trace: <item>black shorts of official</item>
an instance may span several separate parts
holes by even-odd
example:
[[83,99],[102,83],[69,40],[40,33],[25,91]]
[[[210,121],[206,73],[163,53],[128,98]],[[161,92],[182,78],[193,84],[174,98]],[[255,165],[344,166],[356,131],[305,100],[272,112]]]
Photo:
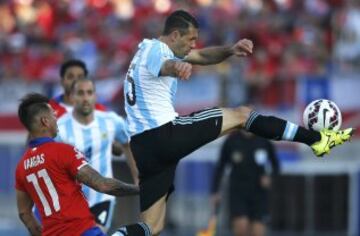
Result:
[[229,194],[229,211],[231,220],[240,217],[247,217],[251,221],[256,221],[266,223],[269,215],[268,208],[269,201],[268,200],[268,190],[261,188],[249,188],[245,187],[243,188],[230,189]]
[[142,212],[146,210],[163,196],[168,195],[175,189],[173,184],[177,165],[180,160],[200,147],[212,141],[218,137],[221,131],[222,123],[222,109],[214,108],[195,112],[187,116],[182,116],[178,117],[174,120],[159,127],[146,131],[131,138],[130,146],[138,167],[140,182],[140,208]]

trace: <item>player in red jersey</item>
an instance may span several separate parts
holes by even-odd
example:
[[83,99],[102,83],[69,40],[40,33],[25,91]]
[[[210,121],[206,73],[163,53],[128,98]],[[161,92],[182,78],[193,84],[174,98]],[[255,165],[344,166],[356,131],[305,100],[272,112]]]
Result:
[[[19,107],[18,114],[21,121],[30,133],[32,138],[29,143],[29,147],[22,158],[19,162],[16,169],[16,193],[19,216],[28,229],[31,235],[45,235],[58,236],[62,235],[81,236],[100,236],[104,235],[96,225],[93,216],[90,211],[86,200],[81,190],[81,183],[85,184],[90,187],[98,191],[116,196],[134,195],[139,193],[139,189],[137,186],[124,183],[116,179],[103,177],[87,163],[83,154],[70,145],[56,142],[52,139],[57,135],[57,127],[56,118],[52,109],[48,103],[48,99],[40,94],[30,94],[23,98]],[[33,214],[32,209],[34,203],[39,210],[43,221],[43,227],[38,223]],[[141,227],[147,227],[143,223]],[[130,229],[135,228],[134,224]]]
[[[61,117],[64,114],[72,111],[73,107],[73,101],[71,95],[71,90],[72,84],[75,80],[80,79],[86,78],[88,75],[88,70],[85,63],[83,61],[76,59],[71,59],[66,61],[61,65],[60,70],[61,85],[63,89],[63,93],[51,99],[50,99],[49,103],[54,110],[57,118]],[[103,105],[98,103],[95,105],[95,109],[97,110],[106,111],[106,107]]]

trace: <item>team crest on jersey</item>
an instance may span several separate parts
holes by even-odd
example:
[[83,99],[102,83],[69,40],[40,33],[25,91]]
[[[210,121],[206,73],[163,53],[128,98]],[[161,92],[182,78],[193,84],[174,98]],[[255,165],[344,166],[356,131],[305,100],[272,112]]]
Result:
[[103,139],[107,139],[108,137],[107,132],[106,134],[105,132],[101,134],[101,138]]

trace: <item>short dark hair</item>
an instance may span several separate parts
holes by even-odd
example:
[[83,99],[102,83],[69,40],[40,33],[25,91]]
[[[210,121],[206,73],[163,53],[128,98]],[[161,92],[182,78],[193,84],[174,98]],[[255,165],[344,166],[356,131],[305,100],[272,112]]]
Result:
[[18,116],[21,122],[26,128],[26,129],[30,131],[33,129],[33,125],[34,119],[37,115],[43,112],[47,112],[50,110],[48,104],[49,100],[46,96],[36,93],[32,93],[27,95],[26,95],[20,100],[20,104],[18,110]]
[[76,59],[71,59],[67,61],[66,61],[61,65],[60,70],[60,77],[63,79],[65,75],[66,71],[69,67],[77,66],[82,68],[84,71],[85,76],[87,77],[88,73],[88,71],[86,65],[82,60]]
[[182,36],[183,35],[186,34],[190,26],[192,26],[198,29],[199,25],[197,21],[194,16],[193,16],[189,13],[183,10],[177,10],[172,13],[168,16],[166,20],[165,25],[163,32],[163,35],[168,35],[175,30],[178,30]]
[[75,80],[74,80],[71,85],[71,91],[73,94],[76,84],[81,83],[79,82],[90,81],[92,84],[95,92],[95,90],[96,90],[94,81],[88,78],[83,78]]

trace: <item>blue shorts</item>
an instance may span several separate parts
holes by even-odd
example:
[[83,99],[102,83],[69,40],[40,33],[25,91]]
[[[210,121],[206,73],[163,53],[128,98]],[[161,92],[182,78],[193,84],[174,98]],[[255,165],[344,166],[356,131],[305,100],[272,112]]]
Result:
[[[106,236],[106,234],[104,234],[98,226],[95,226],[85,231],[81,236]],[[35,206],[33,209],[33,211],[35,216],[37,220],[41,223],[41,217],[39,211]]]
[[83,233],[82,232],[81,236],[105,236],[107,235],[103,233],[99,227],[95,226],[96,227],[93,227],[87,230]]
[[[98,225],[101,225],[107,229],[109,229],[111,225],[112,217],[114,211],[115,201],[116,200],[106,200],[108,201],[101,202],[94,205],[90,208],[91,213],[94,215],[95,221]],[[36,218],[41,224],[42,222],[39,210],[34,206],[33,208],[33,212]],[[105,218],[102,217],[105,215]]]

